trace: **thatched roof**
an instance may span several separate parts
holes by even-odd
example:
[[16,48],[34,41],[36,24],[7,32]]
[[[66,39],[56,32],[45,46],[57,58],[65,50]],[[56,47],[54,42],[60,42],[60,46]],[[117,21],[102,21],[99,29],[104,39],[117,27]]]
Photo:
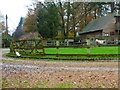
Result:
[[109,14],[109,15],[101,17],[90,22],[83,30],[81,30],[83,31],[78,34],[90,33],[88,32],[93,32],[97,31],[105,29],[103,28],[107,26],[105,25],[108,25],[109,21],[110,23],[111,21],[114,17],[114,14]]
[[27,33],[23,35],[18,39],[21,40],[29,40],[36,39],[40,39],[41,37],[39,33],[37,32],[29,32],[31,33]]

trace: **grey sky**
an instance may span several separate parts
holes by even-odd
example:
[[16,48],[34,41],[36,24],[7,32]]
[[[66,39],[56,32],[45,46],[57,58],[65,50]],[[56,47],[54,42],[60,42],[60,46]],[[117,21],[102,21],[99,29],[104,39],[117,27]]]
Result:
[[7,13],[8,17],[8,23],[9,31],[12,33],[16,28],[20,19],[20,17],[25,17],[27,13],[27,6],[31,5],[32,4],[32,0],[0,0],[0,11],[2,14],[3,16],[4,14],[4,18]]

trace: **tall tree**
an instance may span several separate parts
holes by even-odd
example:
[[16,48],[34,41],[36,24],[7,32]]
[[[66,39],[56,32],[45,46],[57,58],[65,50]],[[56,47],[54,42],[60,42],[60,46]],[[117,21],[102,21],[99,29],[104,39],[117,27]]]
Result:
[[23,35],[24,35],[23,29],[24,29],[23,25],[24,19],[22,16],[20,19],[20,21],[15,31],[12,36],[13,36],[14,40],[19,40],[19,38]]
[[36,13],[37,17],[37,29],[40,34],[43,38],[52,38],[56,36],[59,28],[59,20],[58,11],[54,3],[52,2],[48,2],[46,3],[42,4],[44,3],[39,3],[37,9]]
[[67,13],[66,18],[66,37],[68,37],[69,30],[70,26],[70,18],[71,10],[70,1],[68,0],[68,2],[66,2],[66,6],[67,4],[66,9],[66,15]]
[[33,15],[29,15],[25,20],[24,23],[24,27],[23,31],[26,32],[36,32],[37,31],[36,20],[36,15],[35,14],[31,14]]
[[5,26],[4,17],[0,12],[0,31],[1,33],[4,29],[5,31]]
[[[102,16],[103,16],[107,15],[111,10],[111,13],[115,11],[115,10],[119,10],[120,7],[119,2],[113,2],[115,3],[107,2],[70,2],[70,0],[67,0],[67,2],[62,2],[62,0],[55,0],[55,2],[53,2],[39,3],[37,8],[34,10],[36,10],[37,20],[37,29],[42,36],[46,38],[53,37],[57,35],[57,30],[60,29],[64,37],[69,37],[69,32],[74,32],[74,38],[76,33],[82,30],[89,22]],[[53,33],[54,31],[54,35]]]
[[58,4],[57,2],[56,6],[58,9],[59,14],[60,26],[60,30],[62,33],[63,38],[66,34],[65,29],[65,19],[64,18],[65,14],[64,10],[65,12],[64,3],[60,0],[58,0]]

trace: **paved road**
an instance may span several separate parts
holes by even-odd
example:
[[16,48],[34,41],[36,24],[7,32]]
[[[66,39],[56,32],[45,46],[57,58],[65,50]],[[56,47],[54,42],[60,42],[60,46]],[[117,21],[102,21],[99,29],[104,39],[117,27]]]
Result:
[[11,49],[7,48],[1,48],[0,50],[3,51],[9,51]]

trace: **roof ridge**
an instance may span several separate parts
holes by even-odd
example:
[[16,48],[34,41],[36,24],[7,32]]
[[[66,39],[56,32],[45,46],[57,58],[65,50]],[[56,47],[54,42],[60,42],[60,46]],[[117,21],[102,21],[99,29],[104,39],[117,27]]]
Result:
[[101,17],[91,21],[83,30],[82,28],[82,32],[79,33],[81,34],[86,32],[87,33],[88,32],[100,30],[104,28],[109,22],[110,21],[111,21],[113,17],[114,19],[114,14],[109,14],[105,16],[103,16]]

